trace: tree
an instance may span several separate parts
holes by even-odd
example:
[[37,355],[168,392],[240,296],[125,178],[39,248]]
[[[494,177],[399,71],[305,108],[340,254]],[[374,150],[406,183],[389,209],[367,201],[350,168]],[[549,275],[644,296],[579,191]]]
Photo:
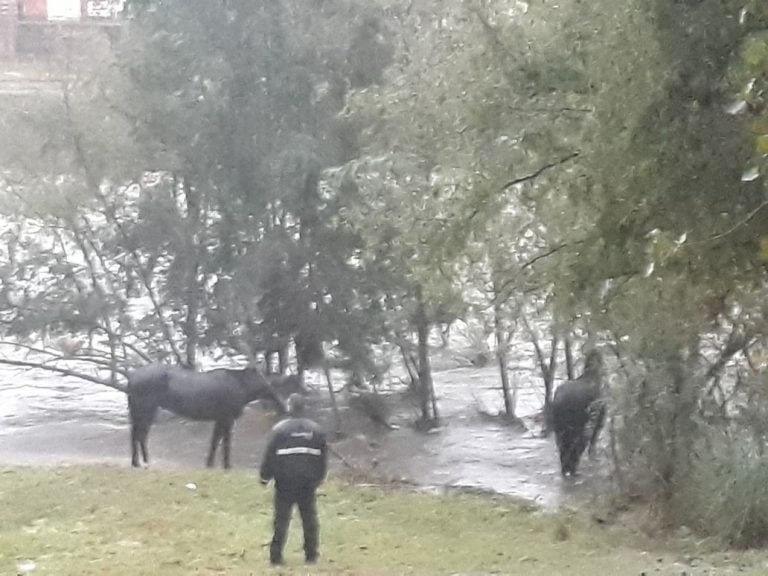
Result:
[[[584,150],[591,181],[586,199],[594,212],[595,232],[584,237],[579,254],[570,255],[565,282],[566,307],[589,312],[591,326],[614,344],[626,376],[617,392],[619,410],[618,440],[622,465],[632,469],[633,488],[663,499],[673,515],[681,510],[669,503],[681,500],[698,464],[697,452],[712,448],[697,444],[712,433],[701,425],[712,416],[712,391],[724,367],[750,346],[754,333],[745,318],[761,313],[748,294],[765,282],[758,247],[763,184],[744,181],[742,174],[750,156],[743,119],[725,114],[732,100],[726,81],[733,72],[732,50],[746,34],[734,5],[706,1],[698,3],[625,3],[620,6],[593,6],[599,13],[585,15],[596,32],[590,55],[590,79],[595,88],[595,145]],[[719,431],[730,425],[721,420]]]
[[[540,20],[529,21],[523,6],[494,2],[409,4],[398,16],[404,27],[396,63],[387,73],[388,82],[377,89],[354,93],[349,106],[357,121],[367,126],[365,156],[349,165],[346,173],[359,189],[364,205],[351,212],[373,248],[371,256],[387,260],[409,283],[415,328],[423,321],[419,349],[425,351],[429,327],[455,289],[467,281],[467,271],[485,268],[479,277],[488,278],[489,306],[496,314],[497,351],[503,357],[506,305],[520,270],[504,262],[517,258],[507,250],[520,242],[518,235],[526,231],[539,237],[550,234],[550,228],[526,220],[524,195],[529,187],[537,192],[557,181],[556,173],[579,155],[572,144],[590,110],[584,105],[585,78],[578,65],[570,66],[532,49],[533,42],[545,39]],[[505,362],[501,357],[500,371],[507,410],[511,409]],[[377,215],[385,210],[394,215],[386,225],[376,221]],[[427,419],[427,392],[422,392],[423,418]],[[382,254],[381,246],[390,247],[397,238],[397,247]],[[555,238],[559,227],[551,226]]]
[[[377,335],[362,318],[375,282],[353,261],[356,239],[335,215],[336,206],[317,186],[322,167],[348,158],[355,152],[355,129],[336,119],[349,86],[375,81],[390,57],[385,36],[378,26],[379,12],[365,4],[340,0],[307,9],[305,3],[235,2],[223,6],[204,2],[134,3],[124,40],[95,71],[75,61],[67,69],[79,79],[65,90],[66,138],[47,143],[49,123],[39,126],[42,141],[69,162],[38,170],[36,182],[24,182],[25,199],[47,180],[71,180],[80,197],[56,187],[44,227],[61,223],[61,202],[68,207],[61,247],[44,254],[53,260],[67,262],[71,241],[89,252],[92,278],[112,305],[102,316],[117,349],[137,334],[152,346],[135,346],[114,357],[117,364],[168,356],[180,364],[196,365],[200,349],[236,350],[249,356],[304,335],[334,345],[344,330],[342,321],[353,315],[362,334],[353,353],[365,357]],[[52,327],[51,307],[38,307],[40,326]],[[150,307],[137,318],[129,313],[135,300],[147,301]],[[90,318],[65,330],[77,333],[94,327]],[[14,334],[32,336],[30,329],[19,329]],[[100,285],[109,277],[109,290]],[[29,317],[16,319],[29,326]]]

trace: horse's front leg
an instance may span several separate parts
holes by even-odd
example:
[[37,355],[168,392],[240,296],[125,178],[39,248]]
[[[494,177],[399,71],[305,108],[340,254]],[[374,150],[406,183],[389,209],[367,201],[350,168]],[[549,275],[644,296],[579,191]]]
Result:
[[223,449],[223,467],[228,470],[230,467],[231,439],[234,420],[228,420],[222,423]]
[[145,466],[149,466],[149,461],[147,445],[148,427],[140,439],[140,448],[143,460]]
[[131,424],[131,463],[133,467],[140,467],[139,452],[138,448],[140,444],[138,428],[136,424]]
[[213,467],[215,459],[215,455],[218,444],[222,437],[223,433],[223,424],[220,420],[215,421],[212,438],[209,452],[206,465],[209,468]]

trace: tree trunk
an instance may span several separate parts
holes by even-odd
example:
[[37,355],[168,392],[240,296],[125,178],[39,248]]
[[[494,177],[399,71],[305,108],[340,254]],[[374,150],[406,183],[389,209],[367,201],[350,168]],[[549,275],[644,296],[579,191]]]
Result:
[[414,390],[418,380],[418,370],[415,359],[413,357],[408,351],[403,343],[399,341],[398,346],[401,353],[403,364],[409,376],[409,389]]
[[689,470],[688,466],[690,462],[690,448],[695,438],[695,421],[694,416],[697,404],[692,382],[688,374],[692,373],[683,358],[683,354],[678,353],[669,360],[667,368],[672,380],[672,386],[670,402],[672,411],[670,415],[669,426],[669,432],[664,440],[666,446],[660,446],[663,457],[660,478],[663,482],[662,493],[664,500],[670,500],[674,496],[677,483]]
[[280,346],[277,353],[278,355],[278,365],[279,373],[282,375],[287,373],[288,366],[289,362],[288,349],[288,345],[286,344]]
[[335,390],[334,390],[330,373],[327,363],[323,362],[323,370],[325,375],[334,419],[335,433],[337,437],[341,435],[341,419],[336,398]]
[[570,336],[567,336],[564,340],[564,347],[566,366],[567,380],[572,380],[576,379],[575,374],[573,354],[573,344]]
[[546,435],[551,431],[553,385],[556,371],[557,357],[558,338],[555,332],[553,332],[551,349],[549,359],[547,359],[541,346],[537,335],[523,314],[521,318],[533,344],[538,364],[542,375],[544,386],[544,407],[543,411],[544,419],[543,434]]
[[544,372],[544,376],[545,396],[547,403],[551,404],[553,393],[553,388],[557,365],[557,350],[559,343],[558,337],[555,333],[552,337],[550,357]]
[[199,302],[199,281],[198,276],[200,267],[198,250],[199,246],[198,232],[200,225],[201,210],[197,191],[191,185],[188,178],[183,178],[182,185],[187,212],[186,217],[186,248],[185,252],[186,278],[185,294],[186,314],[183,327],[185,339],[185,365],[190,368],[196,368],[196,356],[199,338],[198,330]]
[[544,433],[548,435],[552,428],[552,404],[554,381],[557,363],[557,349],[559,342],[556,333],[552,338],[550,358],[547,366],[543,371],[545,395],[544,412]]

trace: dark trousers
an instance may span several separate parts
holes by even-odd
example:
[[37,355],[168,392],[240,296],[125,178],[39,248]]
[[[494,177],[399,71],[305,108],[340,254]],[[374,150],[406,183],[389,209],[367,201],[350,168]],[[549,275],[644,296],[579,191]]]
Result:
[[305,560],[312,562],[317,559],[318,551],[318,537],[319,527],[316,508],[315,488],[303,488],[286,490],[278,487],[275,491],[274,504],[274,535],[270,547],[270,562],[275,563],[281,563],[283,550],[285,544],[294,504],[298,506],[303,526]]

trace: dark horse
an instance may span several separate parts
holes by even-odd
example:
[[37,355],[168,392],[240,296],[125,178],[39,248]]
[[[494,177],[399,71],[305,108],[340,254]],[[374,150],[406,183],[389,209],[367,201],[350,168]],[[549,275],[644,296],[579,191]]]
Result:
[[588,444],[592,454],[605,419],[605,404],[602,397],[601,382],[602,358],[598,351],[594,350],[586,355],[584,372],[580,378],[561,384],[555,392],[552,403],[552,419],[561,465],[562,476],[576,475],[580,459]]
[[269,399],[276,403],[280,411],[284,411],[284,402],[276,391],[276,386],[285,387],[284,394],[300,390],[300,381],[292,377],[286,377],[272,385],[257,368],[234,369],[217,369],[205,372],[196,372],[180,368],[153,365],[137,369],[129,374],[127,391],[131,430],[132,466],[139,467],[139,448],[144,462],[148,464],[147,437],[158,408],[163,408],[181,416],[195,420],[215,421],[213,434],[207,460],[207,467],[213,467],[217,445],[223,442],[223,467],[229,468],[232,429],[235,421],[241,415],[246,404],[259,399]]

